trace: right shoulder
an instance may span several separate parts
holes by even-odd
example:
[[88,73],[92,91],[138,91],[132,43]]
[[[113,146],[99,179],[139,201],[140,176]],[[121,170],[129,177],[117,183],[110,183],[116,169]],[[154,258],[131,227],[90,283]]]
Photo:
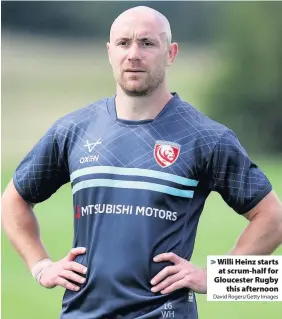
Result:
[[94,117],[97,117],[97,115],[102,113],[107,112],[107,104],[108,98],[104,98],[91,103],[84,107],[67,114],[61,117],[55,121],[48,131],[54,135],[58,137],[60,136],[67,137],[71,132],[75,130],[79,127],[84,127],[88,125],[92,121]]
[[58,131],[66,129],[68,130],[73,128],[78,125],[82,125],[87,122],[91,121],[93,117],[98,116],[96,115],[100,112],[107,112],[107,102],[108,98],[104,98],[97,101],[91,103],[84,107],[67,114],[58,119],[54,124],[54,125]]

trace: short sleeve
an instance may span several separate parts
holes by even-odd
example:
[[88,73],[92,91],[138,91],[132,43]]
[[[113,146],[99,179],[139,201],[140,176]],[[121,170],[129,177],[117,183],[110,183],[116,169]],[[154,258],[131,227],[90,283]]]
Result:
[[208,165],[209,185],[210,191],[214,191],[219,193],[227,204],[239,214],[243,214],[247,212],[258,204],[272,189],[271,183],[265,175],[255,163],[251,160],[246,151],[241,145],[236,136],[229,128],[221,137],[214,149]]
[[57,124],[56,122],[38,142],[26,156],[17,168],[13,177],[14,185],[21,196],[27,201],[34,203],[38,203],[47,199],[58,190],[61,186],[69,181],[69,175],[65,149],[66,141],[66,136],[59,132]]

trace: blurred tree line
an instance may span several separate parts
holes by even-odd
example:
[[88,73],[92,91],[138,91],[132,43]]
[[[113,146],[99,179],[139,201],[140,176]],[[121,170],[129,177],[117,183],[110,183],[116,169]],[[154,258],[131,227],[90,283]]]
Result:
[[[191,2],[188,6],[183,2],[167,2],[133,1],[115,2],[108,1],[104,2],[78,1],[72,1],[66,2],[62,1],[48,2],[18,1],[14,2],[6,1],[2,1],[2,26],[11,28],[24,30],[34,33],[43,33],[76,37],[87,37],[105,40],[109,33],[109,29],[114,19],[121,13],[128,8],[140,5],[148,6],[158,10],[168,17],[173,27],[173,35],[175,35],[178,41],[206,42],[211,36],[212,32],[211,28],[216,7],[209,3]],[[185,27],[179,21],[185,21],[189,20],[189,24],[184,23]]]
[[257,2],[231,3],[222,8],[218,25],[223,32],[218,32],[217,41],[227,44],[227,62],[220,75],[211,86],[210,98],[211,106],[211,115],[233,129],[244,143],[248,150],[259,152],[277,152],[282,153],[282,20],[281,16],[282,10],[282,3],[270,2]]
[[213,47],[223,54],[222,65],[208,92],[206,91],[209,115],[214,119],[223,123],[233,129],[248,150],[264,152],[282,152],[282,21],[281,17],[282,3],[276,2],[155,2],[148,1],[122,2],[29,2],[2,1],[2,30],[8,28],[24,32],[53,35],[53,36],[86,37],[92,39],[105,41],[108,37],[110,25],[117,15],[128,8],[139,5],[147,5],[160,11],[167,16],[172,26],[174,41]]

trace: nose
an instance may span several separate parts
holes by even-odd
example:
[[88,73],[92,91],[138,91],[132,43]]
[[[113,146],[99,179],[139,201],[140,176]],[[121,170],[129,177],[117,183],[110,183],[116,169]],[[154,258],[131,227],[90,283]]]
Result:
[[140,49],[137,43],[132,43],[129,49],[128,50],[128,60],[140,60],[141,58],[141,54]]

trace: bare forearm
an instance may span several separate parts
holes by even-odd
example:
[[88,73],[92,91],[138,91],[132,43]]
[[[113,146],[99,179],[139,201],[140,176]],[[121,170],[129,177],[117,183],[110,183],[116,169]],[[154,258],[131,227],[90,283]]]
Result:
[[243,232],[236,243],[236,244],[229,254],[232,255],[268,255],[273,253],[276,249],[282,242],[282,211],[278,210],[273,211],[268,214],[260,214],[256,215]]
[[2,227],[8,238],[26,264],[29,269],[31,269],[35,263],[44,258],[49,257],[41,242],[39,228],[37,220],[32,210],[32,206],[25,202],[16,192],[13,185],[10,184],[3,195],[2,200]]

